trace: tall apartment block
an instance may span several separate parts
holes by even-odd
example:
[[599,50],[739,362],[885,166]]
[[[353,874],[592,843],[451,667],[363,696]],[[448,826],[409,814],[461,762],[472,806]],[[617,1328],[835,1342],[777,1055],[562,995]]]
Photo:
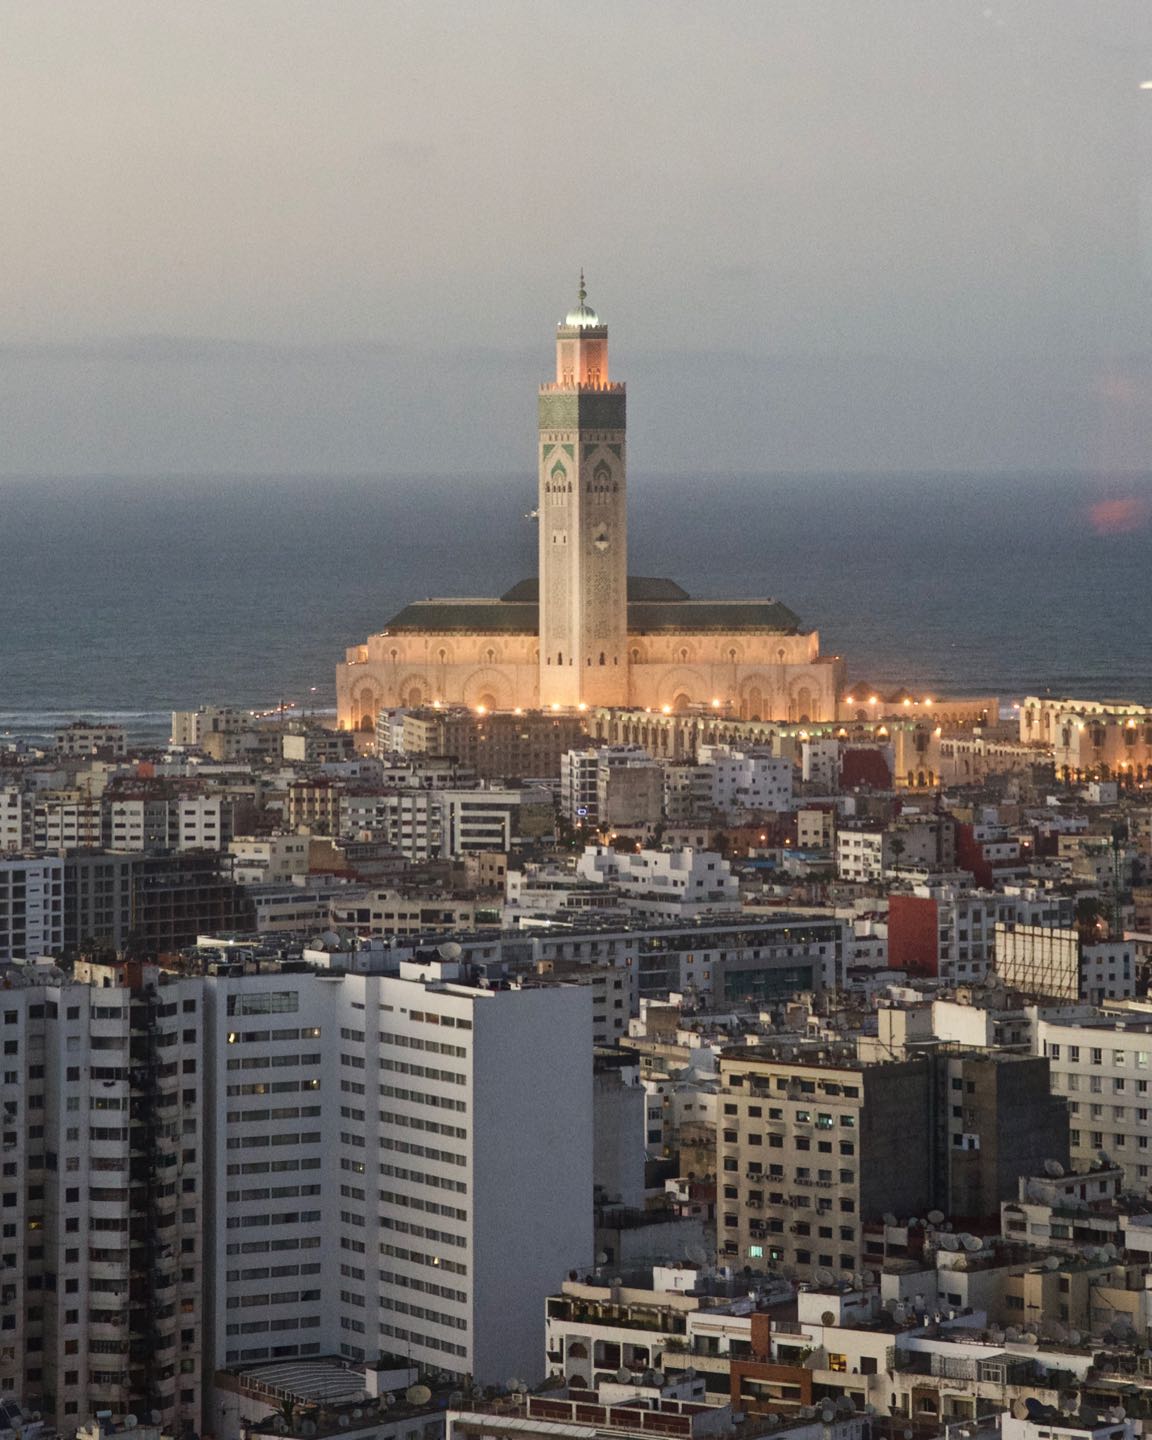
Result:
[[720,1263],[750,1264],[754,1268],[785,1268],[805,1277],[822,1268],[849,1276],[864,1266],[863,1218],[889,1210],[912,1215],[925,1206],[930,1190],[932,1138],[926,1097],[926,1059],[865,1066],[851,1057],[794,1059],[762,1046],[754,1051],[725,1053],[720,1064],[717,1173],[717,1246]]
[[201,1410],[200,1331],[202,1196],[200,1180],[201,988],[197,981],[174,980],[137,963],[103,964],[81,961],[71,981],[50,965],[8,967],[0,1003],[0,1383],[61,1428],[79,1423],[93,1410],[155,1412],[165,1428],[199,1427]]
[[1020,1177],[1037,1173],[1046,1159],[1069,1163],[1068,1106],[1050,1093],[1047,1059],[1016,1054],[929,1049],[901,1060],[870,1062],[856,1058],[851,1047],[760,1046],[730,1050],[721,1058],[717,1150],[719,1260],[813,1277],[821,1269],[850,1277],[874,1259],[864,1227],[889,1212],[905,1218],[937,1208],[956,1220],[993,1218],[1003,1200],[1013,1198]]
[[218,1369],[272,1359],[339,1353],[354,1362],[397,1354],[427,1368],[499,1383],[512,1374],[538,1379],[544,1363],[542,1301],[566,1271],[592,1261],[592,1007],[589,987],[545,984],[533,988],[481,989],[460,962],[431,953],[385,974],[295,972],[206,978],[206,1112],[213,1126],[204,1181],[217,1200],[208,1216],[205,1354]]

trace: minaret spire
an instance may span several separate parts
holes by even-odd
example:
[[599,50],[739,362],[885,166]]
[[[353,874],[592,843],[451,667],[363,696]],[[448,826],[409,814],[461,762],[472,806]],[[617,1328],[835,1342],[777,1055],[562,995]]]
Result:
[[555,381],[541,387],[539,400],[540,700],[543,705],[626,705],[628,698],[629,659],[627,626],[626,417],[624,385],[609,380],[607,327],[588,305],[584,269],[580,267],[578,302],[557,328]]

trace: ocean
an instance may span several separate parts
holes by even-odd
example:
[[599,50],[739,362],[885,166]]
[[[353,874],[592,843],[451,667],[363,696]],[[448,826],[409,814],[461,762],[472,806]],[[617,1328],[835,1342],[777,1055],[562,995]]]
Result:
[[[407,601],[431,595],[498,594],[535,570],[534,480],[526,473],[507,477],[74,478],[0,481],[0,734],[41,737],[74,715],[117,719],[142,738],[166,734],[169,710],[210,702],[266,707],[285,699],[320,710],[333,706],[335,662]],[[993,693],[1007,702],[1031,692],[1152,700],[1152,477],[926,475],[662,477],[630,476],[631,573],[674,578],[697,596],[772,595],[821,631],[823,649],[846,657],[850,681],[940,694]]]

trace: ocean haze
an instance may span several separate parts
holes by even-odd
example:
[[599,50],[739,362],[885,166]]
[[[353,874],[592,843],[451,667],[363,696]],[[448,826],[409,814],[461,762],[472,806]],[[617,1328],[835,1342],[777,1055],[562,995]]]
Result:
[[[535,570],[534,478],[525,471],[476,483],[468,477],[216,478],[10,480],[0,488],[0,730],[40,735],[62,714],[126,714],[128,727],[158,734],[170,709],[214,701],[266,706],[282,699],[331,706],[335,663],[407,602],[430,595],[498,594]],[[773,595],[821,631],[824,652],[844,654],[850,679],[935,693],[996,693],[1006,700],[1034,691],[1152,700],[1152,599],[1146,579],[1152,552],[1152,476],[1105,482],[1086,476],[749,476],[670,478],[641,472],[630,479],[631,572],[673,577],[699,596]]]
[[197,5],[0,0],[0,156],[6,195],[0,211],[0,475],[117,473],[156,480],[185,473],[504,473],[524,463],[526,394],[548,372],[551,327],[573,299],[579,265],[612,332],[613,372],[631,383],[633,460],[656,472],[1142,471],[1151,452],[1152,94],[1140,90],[1152,51],[1152,8],[1142,0],[947,0],[697,1],[495,0],[444,7],[399,0],[198,0]]

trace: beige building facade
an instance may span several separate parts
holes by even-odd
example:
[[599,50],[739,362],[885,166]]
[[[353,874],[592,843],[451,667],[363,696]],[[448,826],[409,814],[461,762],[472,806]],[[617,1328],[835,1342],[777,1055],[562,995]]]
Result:
[[381,708],[462,705],[493,710],[635,706],[682,713],[698,707],[719,709],[744,718],[817,722],[835,720],[843,687],[843,662],[821,654],[818,632],[804,630],[795,613],[775,599],[695,599],[673,581],[627,575],[626,396],[624,385],[609,379],[608,329],[587,305],[582,281],[578,304],[557,328],[555,379],[540,388],[538,457],[539,576],[521,582],[498,598],[431,599],[410,604],[362,644],[351,647],[337,670],[338,721],[344,728],[373,729]]

